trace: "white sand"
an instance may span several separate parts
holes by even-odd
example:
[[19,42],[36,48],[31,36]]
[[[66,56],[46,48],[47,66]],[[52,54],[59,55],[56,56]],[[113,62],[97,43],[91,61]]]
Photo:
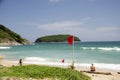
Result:
[[[112,75],[98,74],[90,73],[82,72],[85,74],[91,77],[92,79],[93,80],[120,80],[120,74],[117,74],[117,71],[112,70],[108,69],[103,69],[97,68],[96,71],[99,72],[103,72],[108,73],[109,71]],[[82,71],[80,70],[85,71],[89,71],[89,67],[81,67],[76,69],[79,71]]]

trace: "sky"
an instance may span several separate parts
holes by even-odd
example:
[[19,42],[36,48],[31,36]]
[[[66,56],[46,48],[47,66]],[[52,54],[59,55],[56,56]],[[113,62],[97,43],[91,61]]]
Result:
[[0,0],[0,24],[1,24],[7,27],[13,31],[19,34],[23,37],[27,39],[32,42],[33,42],[39,37],[45,36],[48,35],[67,34],[69,34],[74,35],[78,37],[83,41],[120,41],[120,0]]

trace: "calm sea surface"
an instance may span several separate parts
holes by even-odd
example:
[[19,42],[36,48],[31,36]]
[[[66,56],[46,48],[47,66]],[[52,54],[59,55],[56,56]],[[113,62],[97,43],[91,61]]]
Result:
[[[67,44],[68,43],[39,43],[37,44],[28,45],[14,46],[0,46],[0,55],[4,56],[6,61],[7,60],[17,61],[21,58],[27,63],[37,63],[35,64],[43,63],[47,63],[47,62],[51,63],[60,64],[62,59],[66,60],[65,61],[65,64],[68,64],[72,62],[72,46]],[[117,70],[120,70],[120,43],[119,41],[117,42],[83,42],[75,43],[74,46],[75,46],[74,48],[75,54],[74,52],[75,64],[77,66],[81,65],[84,66],[88,66],[92,63],[94,63],[97,67],[106,68]]]

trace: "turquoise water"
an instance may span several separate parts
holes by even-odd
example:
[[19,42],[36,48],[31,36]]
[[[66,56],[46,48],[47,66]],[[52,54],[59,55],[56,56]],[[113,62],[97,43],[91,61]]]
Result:
[[[10,60],[15,61],[20,59],[21,58],[25,61],[30,63],[39,63],[44,62],[61,63],[61,60],[64,59],[65,59],[65,63],[71,63],[72,61],[72,46],[67,44],[68,43],[40,43],[38,44],[27,45],[15,46],[0,46],[0,55],[4,56],[6,60]],[[76,65],[81,65],[87,66],[91,64],[92,63],[96,64],[99,68],[99,65],[103,64],[107,66],[101,66],[103,67],[113,69],[113,66],[115,70],[116,68],[120,70],[120,42],[79,42],[78,44],[78,42],[74,44],[74,52],[75,50],[74,56]]]

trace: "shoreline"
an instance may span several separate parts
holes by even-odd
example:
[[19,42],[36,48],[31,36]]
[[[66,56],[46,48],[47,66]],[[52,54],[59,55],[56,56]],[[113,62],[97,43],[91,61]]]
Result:
[[[113,70],[104,68],[96,68],[96,72],[109,72],[113,75],[109,75],[99,74],[90,73],[82,72],[85,74],[91,77],[92,79],[93,80],[119,80],[120,78],[120,74],[116,73],[119,72],[120,72],[120,71]],[[2,60],[1,59],[0,64],[7,67],[12,67],[14,65],[15,66],[19,66],[18,61],[12,61]],[[74,69],[80,72],[81,71],[89,71],[90,70],[89,67],[82,66],[78,66]],[[68,64],[67,66],[65,65],[57,65],[53,64],[55,65],[51,64],[43,63],[45,64],[40,63],[42,64],[35,64],[38,65],[43,65],[52,66],[59,67],[68,68]],[[30,63],[23,63],[23,65],[28,65],[32,63]]]

